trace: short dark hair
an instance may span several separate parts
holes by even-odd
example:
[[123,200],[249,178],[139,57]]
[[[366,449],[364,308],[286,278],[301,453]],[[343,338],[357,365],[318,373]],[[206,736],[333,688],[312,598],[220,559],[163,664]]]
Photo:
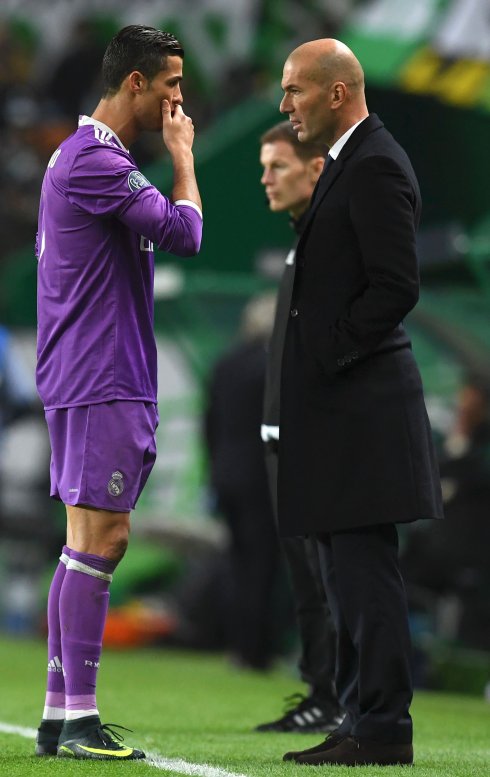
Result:
[[328,147],[322,143],[316,142],[300,142],[296,133],[292,126],[290,121],[286,120],[275,125],[264,133],[259,140],[262,145],[283,140],[293,147],[295,153],[301,160],[306,161],[315,157],[321,156],[325,158],[328,153]]
[[102,65],[103,96],[113,95],[118,91],[124,78],[134,70],[138,70],[151,81],[160,71],[166,69],[166,60],[168,56],[175,56],[184,57],[184,50],[176,38],[171,34],[151,27],[140,25],[130,25],[120,30],[111,40],[104,54]]

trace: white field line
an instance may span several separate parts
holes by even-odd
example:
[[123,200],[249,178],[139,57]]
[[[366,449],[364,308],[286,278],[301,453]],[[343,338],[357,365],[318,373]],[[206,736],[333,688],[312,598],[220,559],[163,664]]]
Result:
[[31,739],[35,739],[37,732],[35,729],[12,725],[6,723],[0,722],[0,732],[8,734],[16,734],[25,738]]
[[[181,759],[176,759],[166,758],[156,753],[147,753],[145,763],[160,770],[169,771],[194,777],[247,777],[247,775],[237,773],[229,772],[219,767],[212,766],[208,764],[201,764],[191,763]],[[0,722],[0,732],[8,734],[18,735],[28,739],[34,740],[37,732],[36,729],[13,725],[4,722]]]
[[245,775],[226,771],[224,769],[206,764],[189,763],[182,759],[175,759],[165,758],[155,753],[147,753],[146,763],[159,769],[197,777],[248,777]]

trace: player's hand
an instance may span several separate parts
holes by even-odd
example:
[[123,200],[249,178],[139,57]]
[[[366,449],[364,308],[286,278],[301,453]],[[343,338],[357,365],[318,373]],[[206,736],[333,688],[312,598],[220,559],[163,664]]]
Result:
[[191,118],[185,115],[180,105],[176,106],[172,115],[170,104],[168,100],[162,100],[162,133],[164,142],[170,154],[173,155],[190,151],[192,148],[194,137],[194,126]]

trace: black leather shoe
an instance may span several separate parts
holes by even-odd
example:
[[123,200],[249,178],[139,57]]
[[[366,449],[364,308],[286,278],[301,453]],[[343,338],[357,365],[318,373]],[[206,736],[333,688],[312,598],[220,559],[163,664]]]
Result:
[[314,755],[318,753],[322,753],[337,746],[345,737],[339,734],[334,730],[326,739],[319,744],[303,751],[291,751],[286,753],[283,757],[283,761],[294,761],[301,762],[299,759],[304,756]]
[[[319,765],[332,764],[349,766],[382,765],[409,765],[413,763],[413,748],[411,744],[401,744],[383,743],[371,740],[359,739],[349,736],[336,741],[335,745],[314,748],[298,753],[294,759],[298,764],[311,765]],[[328,739],[324,745],[328,745]]]

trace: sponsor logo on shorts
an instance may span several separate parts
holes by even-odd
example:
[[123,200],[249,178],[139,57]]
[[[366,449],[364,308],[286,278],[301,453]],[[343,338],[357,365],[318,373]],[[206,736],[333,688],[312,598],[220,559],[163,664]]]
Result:
[[108,483],[108,491],[111,496],[118,497],[123,493],[124,489],[124,485],[123,474],[117,470],[111,474],[111,478]]
[[143,174],[136,170],[134,170],[129,174],[128,179],[128,186],[130,191],[134,192],[140,189],[145,188],[151,185],[147,178]]

